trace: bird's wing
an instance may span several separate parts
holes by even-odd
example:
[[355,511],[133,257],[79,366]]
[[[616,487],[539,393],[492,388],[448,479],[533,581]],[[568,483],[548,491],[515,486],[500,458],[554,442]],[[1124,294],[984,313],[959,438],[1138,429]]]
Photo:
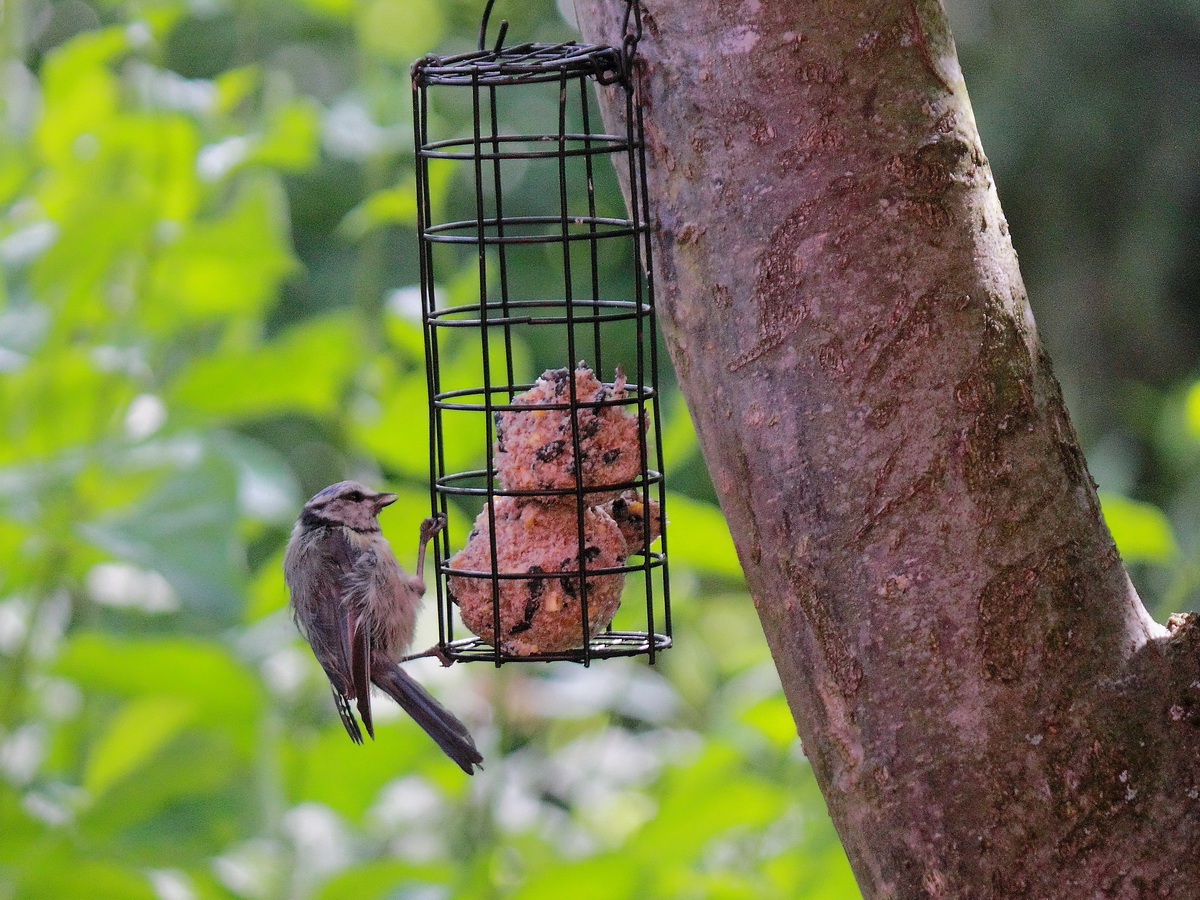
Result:
[[349,700],[356,697],[367,728],[373,737],[369,708],[369,689],[364,691],[360,686],[368,683],[370,659],[369,646],[369,629],[361,623],[356,604],[347,595],[353,584],[352,574],[362,554],[340,528],[325,530],[297,555],[298,568],[293,579],[289,579],[296,622],[331,682],[339,714],[350,737],[357,743],[363,742],[361,732],[350,708]]
[[369,623],[361,616],[355,616],[356,620],[352,627],[350,664],[358,710],[368,734],[374,739],[370,699],[371,643],[370,638],[371,632]]
[[375,574],[379,566],[378,554],[372,543],[359,547],[354,565],[346,572],[343,580],[344,600],[349,615],[350,667],[359,714],[369,735],[374,738],[370,696],[373,624],[371,615],[373,594],[376,590]]

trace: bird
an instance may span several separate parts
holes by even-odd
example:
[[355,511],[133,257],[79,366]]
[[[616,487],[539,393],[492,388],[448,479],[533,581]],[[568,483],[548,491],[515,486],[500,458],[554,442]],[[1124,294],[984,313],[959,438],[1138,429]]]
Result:
[[358,745],[364,741],[352,707],[353,701],[367,733],[374,739],[370,692],[371,682],[395,700],[468,775],[483,759],[465,725],[396,664],[410,645],[425,584],[421,575],[427,543],[445,524],[445,517],[429,517],[421,524],[416,575],[410,576],[401,568],[379,526],[377,515],[398,498],[394,493],[372,491],[357,481],[342,481],[320,490],[304,505],[291,534],[284,557],[284,574],[295,622],[330,681],[338,713],[349,736]]

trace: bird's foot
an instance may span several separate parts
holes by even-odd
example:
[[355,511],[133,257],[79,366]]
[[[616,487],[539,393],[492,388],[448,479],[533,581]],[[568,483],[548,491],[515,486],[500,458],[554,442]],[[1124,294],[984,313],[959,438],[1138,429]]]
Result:
[[442,530],[447,525],[447,517],[442,513],[437,513],[436,515],[428,517],[423,521],[420,527],[420,536],[422,543],[426,543]]
[[433,657],[437,659],[443,667],[449,667],[456,661],[450,657],[440,645],[435,645],[424,651],[406,655],[397,662],[402,663],[421,658]]

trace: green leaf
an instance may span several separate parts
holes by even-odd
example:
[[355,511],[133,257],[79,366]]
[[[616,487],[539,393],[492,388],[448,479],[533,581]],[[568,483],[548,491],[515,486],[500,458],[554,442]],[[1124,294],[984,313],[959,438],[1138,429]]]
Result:
[[[438,4],[429,0],[368,0],[356,5],[356,28],[359,41],[364,50],[383,59],[407,64],[436,45],[443,29],[443,18]],[[396,27],[401,21],[405,27]]]
[[[429,470],[429,438],[426,379],[423,371],[412,369],[406,375],[389,378],[383,387],[378,406],[358,413],[351,422],[354,436],[372,456],[391,469],[417,477],[427,477]],[[471,454],[474,448],[484,446],[477,435],[472,445],[471,438],[454,432],[446,436],[447,466],[452,469],[464,460],[464,453]],[[452,427],[463,417],[450,414],[445,417]]]
[[381,860],[350,867],[341,871],[327,881],[315,895],[316,900],[363,900],[367,898],[383,898],[395,896],[406,887],[413,887],[417,894],[423,886],[450,883],[453,879],[454,874],[452,865],[422,865],[391,860]]
[[776,694],[762,700],[742,712],[740,719],[760,731],[774,744],[782,748],[790,746],[797,738],[797,729],[789,708],[782,694]]
[[1185,420],[1188,433],[1193,439],[1200,440],[1200,381],[1195,381],[1188,390],[1185,399]]
[[323,15],[336,20],[348,20],[356,5],[355,0],[291,0],[295,3],[319,15]]
[[725,518],[718,507],[678,494],[671,494],[667,501],[667,508],[670,558],[700,572],[741,580],[743,575]]
[[[294,742],[286,749],[287,769],[295,773],[293,801],[297,802],[314,801],[324,804],[352,821],[360,821],[366,812],[376,801],[380,790],[399,773],[413,773],[432,764],[444,769],[447,761],[435,744],[407,717],[399,721],[375,725],[376,739],[357,746],[350,740],[336,717],[328,691],[323,689],[321,695],[327,717],[333,721],[310,742]],[[391,704],[391,699],[376,695],[375,704]]]
[[702,753],[693,763],[669,771],[662,786],[659,814],[645,828],[636,842],[648,859],[658,858],[676,865],[687,865],[694,862],[709,841],[734,829],[760,828],[781,814],[787,797],[775,786],[747,771],[739,753],[714,739],[707,742]]
[[1161,563],[1169,561],[1177,555],[1178,549],[1169,520],[1161,510],[1151,504],[1137,501],[1120,495],[1101,491],[1099,495],[1104,516],[1114,540],[1126,563]]
[[675,471],[677,467],[682,467],[698,451],[698,443],[693,423],[681,392],[675,390],[667,394],[665,408],[661,413],[663,425],[661,440],[665,465],[668,472]]
[[[378,407],[357,415],[353,423],[354,435],[374,457],[387,466],[421,479],[427,478],[429,470],[429,442],[427,386],[424,368],[414,368],[387,379],[380,394]],[[483,467],[486,451],[486,418],[481,412],[448,410],[442,415],[443,459],[447,471],[460,471]],[[476,344],[461,344],[443,348],[439,369],[442,391],[483,384],[482,367]],[[521,341],[513,341],[513,356],[517,373],[528,370],[529,352]],[[500,383],[506,376],[495,371],[492,383]],[[481,398],[477,395],[468,399],[477,401]]]
[[284,548],[280,547],[277,552],[264,562],[255,575],[251,583],[249,593],[249,600],[244,615],[246,623],[253,623],[272,613],[284,608],[288,602],[288,596],[286,586],[283,580],[283,570]]
[[287,237],[286,206],[282,189],[272,177],[245,179],[227,213],[210,221],[197,222],[172,241],[154,261],[149,277],[146,314],[147,323],[161,332],[174,332],[194,322],[257,316],[274,297],[282,279],[296,268]]
[[[806,900],[858,900],[861,896],[844,851],[827,820],[823,830],[829,837],[813,839],[808,833],[811,829],[806,812],[804,834],[803,839],[763,865],[762,873],[782,897],[802,897]],[[813,810],[811,815],[827,817],[823,810]]]
[[50,858],[36,858],[24,872],[15,896],[20,900],[69,900],[86,897],[90,900],[157,900],[157,896],[145,874],[132,866],[122,866],[113,862],[93,860],[65,851]]
[[245,165],[258,164],[285,171],[299,171],[309,168],[317,159],[319,131],[319,114],[314,104],[307,100],[296,100],[271,110],[265,130],[253,140],[245,159]]
[[339,230],[352,240],[359,240],[373,229],[384,225],[399,224],[410,226],[416,221],[417,213],[415,178],[411,178],[402,184],[374,192],[347,213],[338,226]]
[[4,884],[4,872],[15,862],[22,860],[30,847],[35,845],[46,829],[44,824],[35,820],[22,805],[22,790],[7,780],[0,781],[0,834],[4,834],[4,840],[0,841],[0,885]]
[[103,370],[96,362],[96,355],[81,346],[33,355],[20,370],[0,377],[0,431],[6,438],[0,445],[0,463],[43,459],[93,442],[120,421],[120,409],[138,392],[135,383],[124,372]]
[[565,896],[575,900],[620,900],[624,898],[644,898],[650,895],[645,891],[648,873],[640,871],[638,866],[630,864],[628,859],[613,854],[595,857],[576,862],[558,863],[537,867],[513,896],[515,900],[562,900]]
[[340,406],[349,376],[361,359],[359,333],[350,315],[345,313],[312,318],[260,346],[227,350],[198,358],[176,376],[167,393],[170,408],[178,410],[184,419],[205,421],[215,417],[234,419],[288,412],[302,412],[327,416]]
[[217,92],[216,109],[223,113],[232,113],[238,105],[246,101],[262,82],[262,72],[259,66],[247,65],[225,71],[213,80]]
[[174,696],[151,696],[137,698],[127,704],[110,722],[93,747],[84,774],[83,785],[96,800],[114,784],[135,772],[181,732],[192,717],[194,709],[192,702]]
[[238,534],[237,476],[230,463],[199,446],[200,460],[191,466],[178,465],[155,490],[124,509],[78,526],[81,536],[118,558],[158,572],[170,582],[184,604],[217,620],[234,618],[243,603],[243,581],[245,574]]
[[126,854],[156,865],[196,864],[227,839],[229,824],[254,821],[255,796],[246,789],[254,783],[249,754],[236,748],[228,734],[211,726],[187,729],[137,769],[135,776],[116,781],[105,794],[81,811],[78,822],[81,834],[90,843],[102,842],[121,848]]
[[83,632],[73,636],[66,644],[54,668],[56,672],[77,682],[81,688],[130,699],[153,698],[159,703],[168,698],[186,706],[196,722],[232,735],[243,752],[251,749],[264,702],[263,691],[255,675],[218,644],[183,638],[163,639],[131,638],[96,632]]
[[76,140],[79,135],[103,129],[118,107],[119,89],[117,80],[106,65],[128,49],[128,38],[124,29],[115,27],[78,35],[52,51],[47,58],[41,74],[44,109],[36,135],[38,150],[52,166],[69,166],[77,155]]

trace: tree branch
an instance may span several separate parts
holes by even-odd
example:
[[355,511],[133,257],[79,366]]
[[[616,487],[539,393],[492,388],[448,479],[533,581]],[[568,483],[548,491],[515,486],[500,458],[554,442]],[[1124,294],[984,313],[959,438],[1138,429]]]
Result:
[[[1148,617],[1119,560],[1034,323],[940,3],[906,0],[800,4],[785,0],[642,0],[645,27],[638,76],[644,93],[661,317],[667,342],[797,726],[866,898],[1153,896],[1150,889],[1200,897],[1200,868],[1193,848],[1200,807],[1182,788],[1200,782],[1195,752],[1196,642],[1188,628],[1169,634]],[[576,0],[584,37],[618,44],[623,0]],[[1180,842],[1164,853],[1162,822]],[[1173,719],[1164,698],[1185,710]]]

